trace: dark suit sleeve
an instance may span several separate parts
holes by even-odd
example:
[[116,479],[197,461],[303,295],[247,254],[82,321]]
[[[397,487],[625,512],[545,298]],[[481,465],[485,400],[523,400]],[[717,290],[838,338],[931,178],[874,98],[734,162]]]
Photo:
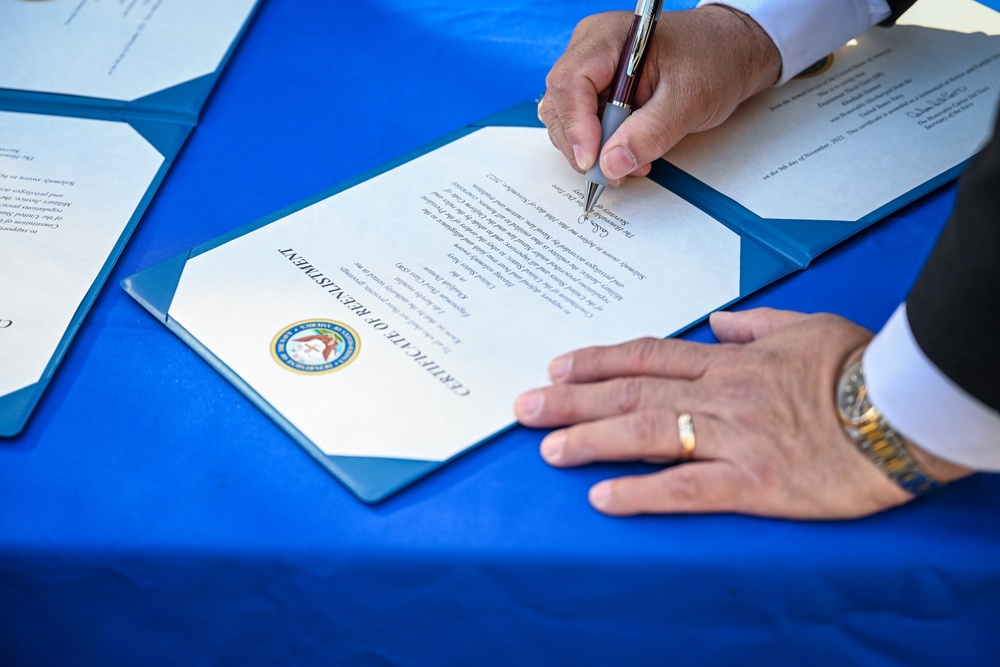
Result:
[[961,178],[955,207],[949,220],[907,299],[907,315],[915,340],[922,350],[939,369],[967,392],[995,410],[1000,411],[1000,138],[1000,121],[985,149],[973,161]]
[[891,12],[891,16],[879,25],[887,27],[893,25],[898,18],[911,6],[915,3],[916,0],[886,0]]

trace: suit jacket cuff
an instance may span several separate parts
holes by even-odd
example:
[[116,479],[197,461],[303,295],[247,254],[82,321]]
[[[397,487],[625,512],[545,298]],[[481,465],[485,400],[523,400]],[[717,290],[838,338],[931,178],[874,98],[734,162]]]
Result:
[[864,352],[863,363],[870,399],[887,420],[900,434],[930,453],[959,465],[982,471],[1000,471],[1000,414],[970,395],[938,369],[921,350],[909,327],[905,304],[901,305]]

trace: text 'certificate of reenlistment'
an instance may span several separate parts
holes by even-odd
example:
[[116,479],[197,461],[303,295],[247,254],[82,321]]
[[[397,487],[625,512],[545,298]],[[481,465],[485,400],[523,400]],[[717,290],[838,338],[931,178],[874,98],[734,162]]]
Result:
[[170,317],[326,455],[444,461],[512,423],[512,401],[521,392],[545,382],[547,362],[559,354],[584,345],[615,343],[644,334],[662,338],[740,296],[740,236],[651,181],[637,180],[624,192],[608,190],[596,215],[582,220],[581,177],[569,170],[542,129],[517,127],[485,127],[405,164],[188,260],[168,311]]

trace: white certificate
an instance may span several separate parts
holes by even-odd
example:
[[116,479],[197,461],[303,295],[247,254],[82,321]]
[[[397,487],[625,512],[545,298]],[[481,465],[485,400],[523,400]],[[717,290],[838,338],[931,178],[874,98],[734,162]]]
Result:
[[665,157],[673,164],[765,219],[854,221],[969,158],[989,137],[1000,89],[1000,14],[971,0],[920,0],[892,29],[876,27],[835,53],[822,71],[792,81],[749,100],[728,121],[713,130],[688,136]]
[[0,8],[0,88],[130,101],[212,73],[217,69],[258,0],[130,0],[126,2],[91,0],[5,0]]
[[672,333],[739,296],[740,238],[726,227],[645,178],[605,193],[600,211],[591,221],[581,220],[581,179],[552,148],[543,128],[490,127],[478,131],[390,171],[189,260],[167,314],[327,455],[444,461],[511,423],[517,393],[545,382],[547,361],[575,347]]
[[40,115],[0,112],[0,398],[40,381],[74,317],[122,235],[165,159],[126,123]]

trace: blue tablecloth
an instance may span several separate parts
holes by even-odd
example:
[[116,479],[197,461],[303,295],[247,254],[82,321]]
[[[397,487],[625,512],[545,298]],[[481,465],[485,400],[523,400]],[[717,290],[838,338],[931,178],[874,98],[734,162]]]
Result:
[[[267,0],[239,46],[176,164],[172,168],[28,426],[18,438],[0,443],[0,665],[154,665],[783,664],[991,664],[1000,654],[1000,477],[980,474],[905,507],[857,522],[801,523],[727,515],[607,518],[590,509],[585,496],[591,483],[639,466],[596,465],[576,470],[550,469],[536,453],[543,433],[517,427],[377,507],[362,505],[215,372],[117,287],[121,278],[399,156],[459,127],[542,93],[545,73],[564,48],[577,20],[591,13],[632,3],[391,0]],[[877,330],[904,296],[946,219],[955,195],[948,185],[821,257],[809,268],[738,304],[838,313]],[[686,337],[711,342],[707,327],[699,326]]]

